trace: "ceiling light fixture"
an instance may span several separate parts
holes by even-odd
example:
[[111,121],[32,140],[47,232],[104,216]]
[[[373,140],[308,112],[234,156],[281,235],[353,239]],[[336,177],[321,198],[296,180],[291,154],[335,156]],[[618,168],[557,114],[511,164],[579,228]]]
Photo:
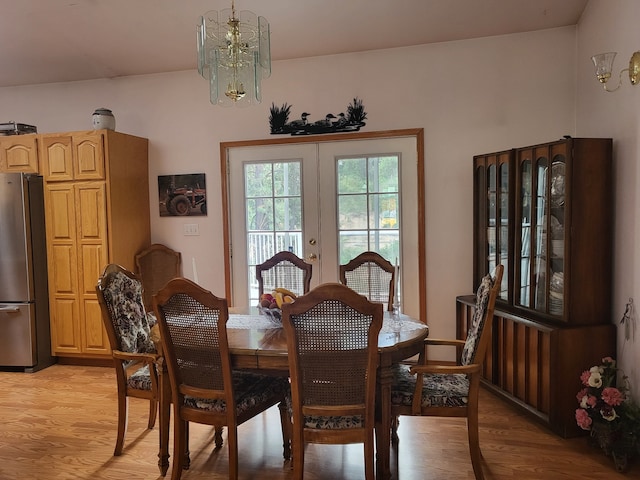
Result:
[[614,59],[616,55],[616,52],[611,52],[595,55],[591,58],[596,68],[596,75],[600,83],[603,84],[605,91],[610,92],[616,91],[622,85],[622,76],[623,72],[628,71],[630,81],[632,85],[640,84],[640,51],[636,51],[632,55],[629,62],[629,68],[624,69],[620,72],[618,85],[612,89],[607,89],[607,83],[611,76]]
[[247,10],[240,11],[236,17],[234,0],[232,0],[231,9],[207,12],[201,17],[197,30],[198,71],[202,77],[209,80],[210,88],[210,100],[212,104],[221,106],[248,105],[262,102],[261,86],[261,79],[270,77],[271,71],[270,42],[270,30],[268,20]]

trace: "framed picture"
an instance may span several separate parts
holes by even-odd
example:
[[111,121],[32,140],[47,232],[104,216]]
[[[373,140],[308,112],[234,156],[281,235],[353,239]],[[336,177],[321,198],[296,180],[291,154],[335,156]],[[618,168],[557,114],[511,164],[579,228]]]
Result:
[[186,174],[166,175],[158,176],[159,208],[159,213],[161,217],[174,216],[207,215],[205,173],[198,173],[196,174]]

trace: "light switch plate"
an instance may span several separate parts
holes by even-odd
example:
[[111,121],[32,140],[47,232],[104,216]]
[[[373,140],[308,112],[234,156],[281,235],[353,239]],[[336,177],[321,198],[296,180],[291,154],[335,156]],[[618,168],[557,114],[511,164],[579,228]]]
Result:
[[197,224],[184,224],[183,227],[183,232],[185,236],[192,236],[199,235],[199,225]]

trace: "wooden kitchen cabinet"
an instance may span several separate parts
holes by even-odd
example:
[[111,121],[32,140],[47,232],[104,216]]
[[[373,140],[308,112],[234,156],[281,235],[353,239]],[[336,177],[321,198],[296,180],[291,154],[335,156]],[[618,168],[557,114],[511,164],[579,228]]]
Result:
[[110,352],[95,289],[98,278],[107,263],[118,263],[133,271],[135,253],[150,244],[150,220],[148,170],[148,140],[108,130],[96,131],[41,135],[41,162],[45,185],[45,198],[52,342],[52,353],[58,357],[79,358],[107,358]]
[[23,135],[18,135],[0,136],[0,172],[5,172],[9,173],[14,172],[35,173],[39,173],[39,161],[37,143],[38,134],[25,134]]

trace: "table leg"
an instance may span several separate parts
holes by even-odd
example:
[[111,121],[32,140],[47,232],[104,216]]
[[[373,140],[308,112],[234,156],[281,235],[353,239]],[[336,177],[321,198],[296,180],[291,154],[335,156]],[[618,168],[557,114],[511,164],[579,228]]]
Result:
[[166,365],[163,361],[160,361],[158,366],[160,398],[159,401],[160,415],[160,421],[158,465],[162,476],[165,476],[169,467],[169,442],[170,420],[171,396],[171,388]]
[[378,401],[379,409],[378,414],[379,418],[378,425],[376,425],[376,449],[377,453],[376,478],[379,480],[387,480],[391,478],[390,463],[390,445],[391,437],[390,433],[391,425],[391,394],[392,372],[391,365],[378,367]]

